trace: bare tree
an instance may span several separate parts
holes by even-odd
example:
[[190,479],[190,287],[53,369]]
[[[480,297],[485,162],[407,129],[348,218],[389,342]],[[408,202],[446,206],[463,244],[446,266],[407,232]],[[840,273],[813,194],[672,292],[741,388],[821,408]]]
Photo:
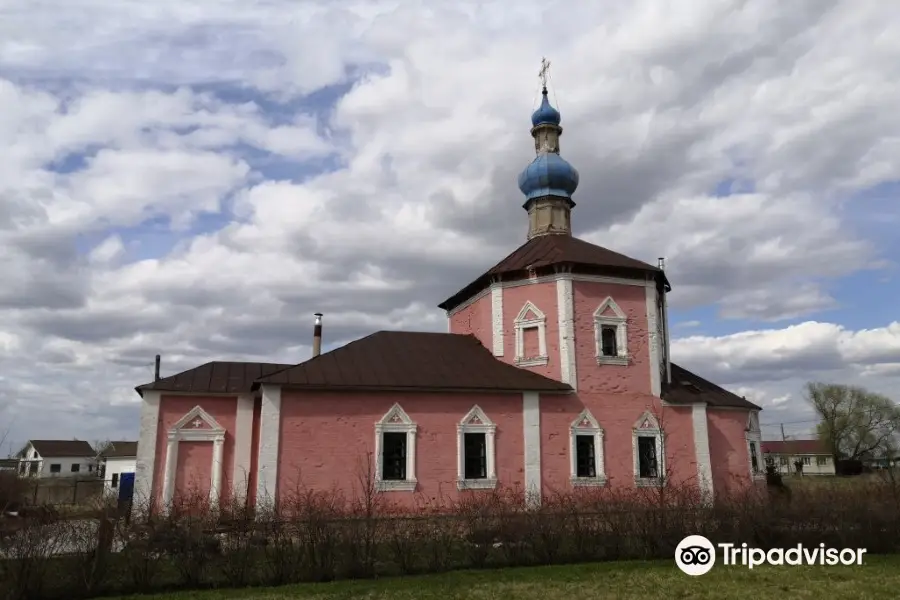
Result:
[[890,453],[895,447],[900,426],[900,408],[890,398],[867,390],[861,387],[811,382],[806,386],[806,396],[821,420],[816,430],[820,439],[828,445],[835,463],[840,459],[858,460],[877,452]]

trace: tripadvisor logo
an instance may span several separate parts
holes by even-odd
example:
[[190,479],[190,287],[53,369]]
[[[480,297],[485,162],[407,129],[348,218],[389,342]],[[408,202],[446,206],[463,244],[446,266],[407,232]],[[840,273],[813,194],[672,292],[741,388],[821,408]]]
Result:
[[683,539],[676,548],[675,555],[676,565],[685,573],[692,576],[697,576],[705,574],[711,570],[716,560],[715,549],[713,545],[707,538],[697,535],[692,535]]
[[[801,544],[788,548],[774,548],[767,551],[759,548],[750,548],[745,542],[739,546],[732,543],[719,543],[718,547],[722,552],[722,564],[745,566],[750,569],[764,564],[775,565],[821,565],[834,566],[839,564],[848,565],[863,565],[862,558],[867,549],[855,548],[827,548],[822,543],[817,547],[807,548]],[[692,535],[683,539],[675,549],[675,561],[680,570],[689,575],[697,576],[708,573],[716,563],[716,548],[707,538],[697,535]]]

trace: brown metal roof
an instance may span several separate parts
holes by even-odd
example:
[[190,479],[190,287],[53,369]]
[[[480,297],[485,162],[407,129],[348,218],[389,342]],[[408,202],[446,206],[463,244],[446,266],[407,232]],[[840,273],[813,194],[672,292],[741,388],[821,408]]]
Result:
[[380,331],[297,365],[259,379],[258,383],[321,389],[375,389],[515,392],[534,391],[564,393],[572,390],[569,385],[511,365],[496,359],[474,336],[443,333]]
[[100,453],[100,455],[106,458],[125,458],[136,457],[137,451],[137,441],[110,441],[107,445]]
[[529,240],[474,281],[439,305],[440,309],[451,310],[487,287],[495,276],[518,274],[525,276],[529,269],[539,270],[553,265],[566,264],[571,265],[574,271],[587,269],[593,274],[625,275],[638,273],[651,274],[655,277],[662,276],[664,284],[668,289],[668,284],[659,268],[643,262],[568,235],[540,235]]
[[704,402],[713,407],[723,407],[744,408],[752,410],[761,410],[760,407],[733,393],[673,363],[671,363],[671,384],[664,384],[662,397],[665,401],[675,404],[690,404],[700,402]]
[[258,378],[292,366],[288,364],[237,362],[224,362],[216,361],[207,363],[192,369],[139,386],[135,389],[141,395],[147,390],[190,393],[245,393],[251,391],[254,381]]
[[762,441],[762,453],[804,455],[830,455],[830,452],[822,441],[818,440],[789,440],[785,441]]
[[95,456],[95,451],[87,441],[79,440],[30,440],[30,443],[42,458],[57,457],[91,457]]

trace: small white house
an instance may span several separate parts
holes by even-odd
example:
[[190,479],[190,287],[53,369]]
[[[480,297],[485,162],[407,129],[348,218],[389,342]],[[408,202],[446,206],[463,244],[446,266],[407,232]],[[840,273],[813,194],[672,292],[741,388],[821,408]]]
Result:
[[95,474],[95,452],[87,441],[79,440],[30,440],[16,456],[19,462],[18,471],[20,476],[41,478],[62,477],[87,477]]
[[101,464],[101,474],[104,478],[106,490],[110,493],[118,493],[119,486],[122,474],[129,473],[135,473],[137,441],[111,441],[98,453]]
[[820,440],[787,440],[785,441],[762,441],[762,450],[768,464],[773,465],[780,474],[798,474],[796,463],[802,464],[802,475],[836,475],[836,470],[832,455]]

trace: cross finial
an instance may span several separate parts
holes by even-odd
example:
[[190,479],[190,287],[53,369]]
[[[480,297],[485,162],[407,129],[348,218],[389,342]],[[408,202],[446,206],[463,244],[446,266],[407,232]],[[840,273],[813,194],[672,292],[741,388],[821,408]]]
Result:
[[551,63],[544,57],[541,62],[541,67],[539,73],[539,77],[542,83],[542,89],[546,92],[547,86],[547,81],[549,68]]
[[203,423],[203,421],[201,419],[197,418],[192,423],[193,427],[196,428],[200,428]]

